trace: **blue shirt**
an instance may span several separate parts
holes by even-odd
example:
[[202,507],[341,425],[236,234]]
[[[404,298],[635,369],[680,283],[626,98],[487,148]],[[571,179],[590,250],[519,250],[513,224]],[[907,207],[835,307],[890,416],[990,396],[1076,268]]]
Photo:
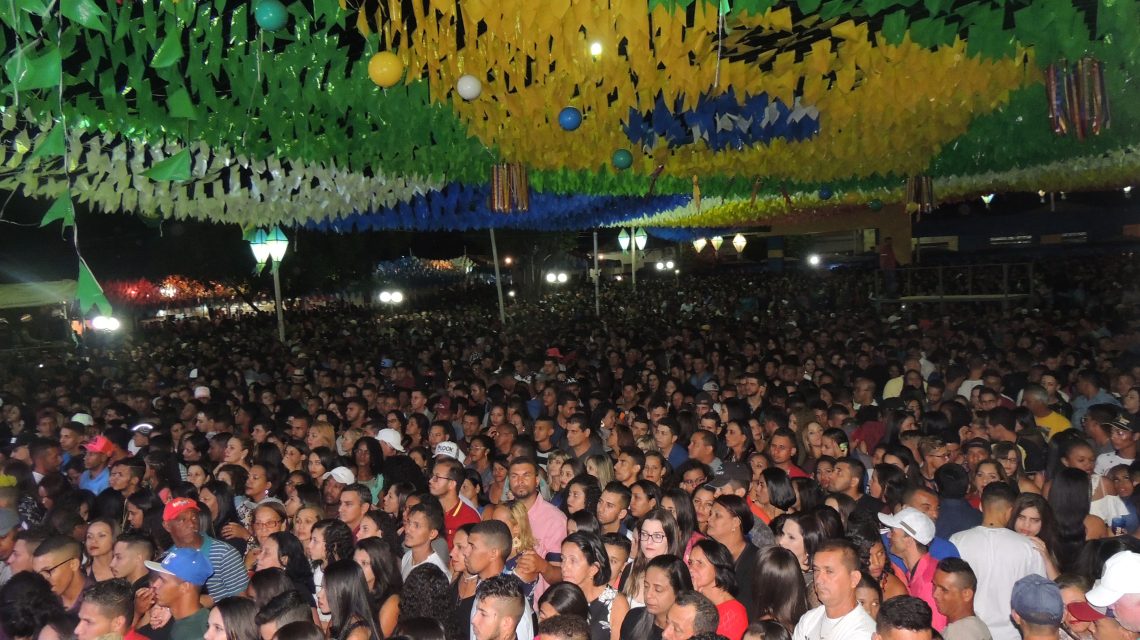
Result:
[[90,471],[84,471],[79,480],[79,488],[91,491],[94,495],[98,495],[109,487],[109,467],[107,467],[95,477],[90,477]]
[[1096,404],[1109,404],[1119,407],[1120,403],[1115,397],[1103,389],[1098,389],[1097,393],[1091,400],[1080,394],[1078,394],[1073,398],[1071,403],[1073,410],[1072,416],[1070,421],[1073,426],[1081,425],[1082,420],[1089,407]]
[[948,499],[944,498],[940,506],[939,517],[936,522],[936,537],[948,539],[956,533],[975,527],[982,523],[982,515],[980,511],[974,508],[964,499]]

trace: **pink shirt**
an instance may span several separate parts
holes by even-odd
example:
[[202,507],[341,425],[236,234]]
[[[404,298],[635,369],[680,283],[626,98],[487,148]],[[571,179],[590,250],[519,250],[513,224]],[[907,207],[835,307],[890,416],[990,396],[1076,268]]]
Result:
[[[532,531],[536,539],[535,553],[546,560],[551,553],[560,557],[562,543],[566,536],[567,528],[567,518],[560,510],[546,501],[539,494],[528,512],[528,517]],[[541,576],[534,592],[534,598],[536,602],[548,586],[545,580]]]
[[933,597],[933,578],[939,561],[927,552],[918,562],[913,572],[908,575],[906,581],[909,594],[924,601],[930,606],[932,613],[932,625],[939,633],[947,626],[947,618],[939,612]]

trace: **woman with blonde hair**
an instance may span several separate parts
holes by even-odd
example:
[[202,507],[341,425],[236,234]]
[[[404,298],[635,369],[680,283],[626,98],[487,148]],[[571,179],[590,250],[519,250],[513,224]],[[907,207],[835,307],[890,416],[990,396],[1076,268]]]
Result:
[[538,579],[538,572],[520,572],[517,565],[521,556],[537,547],[537,540],[530,525],[527,506],[523,501],[515,500],[495,506],[494,519],[505,523],[511,531],[512,537],[512,548],[509,556],[505,561],[504,570],[517,576],[531,590]]
[[332,451],[337,451],[336,444],[336,435],[334,426],[328,422],[323,421],[319,421],[311,425],[304,441],[311,451],[319,447],[326,447]]
[[598,479],[599,486],[604,487],[610,482],[614,480],[614,474],[613,463],[609,456],[602,454],[596,454],[586,457],[585,468],[586,473]]
[[798,447],[797,460],[798,466],[808,471],[813,471],[815,462],[823,453],[823,428],[811,412],[806,411],[799,414],[806,422],[801,423],[801,427],[797,432]]

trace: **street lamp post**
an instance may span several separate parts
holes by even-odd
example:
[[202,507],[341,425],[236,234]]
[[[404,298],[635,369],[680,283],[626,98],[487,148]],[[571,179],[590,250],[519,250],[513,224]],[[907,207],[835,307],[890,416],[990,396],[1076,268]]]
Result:
[[280,342],[285,343],[285,331],[279,272],[279,267],[288,248],[289,243],[288,239],[278,226],[274,226],[268,233],[263,230],[259,230],[252,234],[247,234],[246,238],[257,263],[257,272],[260,273],[269,259],[272,259],[272,273],[274,285],[275,306],[278,329],[278,335]]

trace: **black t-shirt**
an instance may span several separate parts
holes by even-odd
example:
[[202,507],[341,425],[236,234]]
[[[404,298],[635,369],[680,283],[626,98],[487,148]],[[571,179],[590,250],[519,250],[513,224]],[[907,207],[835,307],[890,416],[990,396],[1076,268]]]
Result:
[[639,626],[646,617],[652,617],[644,607],[638,607],[630,610],[623,622],[620,632],[622,638],[636,638],[636,640],[661,640],[663,631],[652,622],[648,636],[640,637],[634,635],[638,629]]

